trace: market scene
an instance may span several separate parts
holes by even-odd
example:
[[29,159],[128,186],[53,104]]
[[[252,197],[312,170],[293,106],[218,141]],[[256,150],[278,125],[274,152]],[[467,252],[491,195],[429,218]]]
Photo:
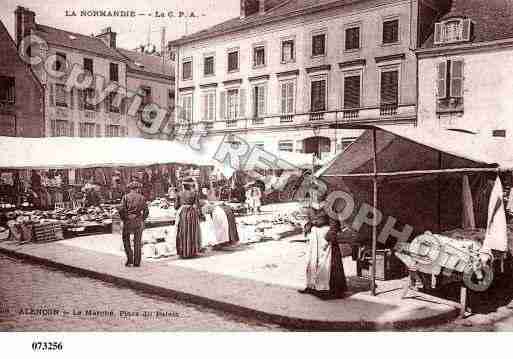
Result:
[[[232,19],[166,35],[165,21],[159,32],[159,51],[149,38],[136,47],[109,27],[93,36],[40,24],[52,21],[36,2],[28,8],[13,3],[10,15],[0,17],[0,43],[7,49],[0,57],[0,253],[1,282],[0,331],[77,330],[332,330],[509,331],[513,329],[513,130],[509,115],[513,109],[506,96],[513,88],[505,79],[513,74],[510,62],[513,51],[513,5],[510,0],[482,1],[478,0],[316,1],[242,0],[234,1]],[[76,282],[101,296],[103,291],[134,300],[112,319],[77,318],[63,288]],[[144,304],[159,306],[160,324],[116,321],[149,308],[134,305],[140,293],[157,296]],[[40,282],[23,273],[46,273],[50,277],[67,274],[50,286],[55,294],[38,296]],[[97,314],[120,309],[105,299],[97,301],[84,288],[85,307]],[[171,310],[183,310],[192,318],[181,326],[169,320]],[[125,95],[112,89],[102,98],[98,84],[109,78]],[[10,273],[21,288],[32,288],[33,298],[6,283]],[[91,83],[84,87],[73,73],[76,63]],[[36,54],[51,65],[26,64]],[[209,318],[201,328],[192,317]],[[26,46],[28,34],[39,39]],[[379,28],[378,35],[369,34],[373,24]]]

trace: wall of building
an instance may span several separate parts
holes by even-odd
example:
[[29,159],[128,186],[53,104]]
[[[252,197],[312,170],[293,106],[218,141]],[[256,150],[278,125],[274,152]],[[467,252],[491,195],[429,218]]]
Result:
[[[170,84],[170,81],[156,76],[150,76],[139,73],[136,73],[129,70],[127,74],[127,88],[132,91],[137,91],[142,86],[151,88],[152,100],[153,103],[164,109],[168,109],[174,105],[174,99],[169,100],[169,92],[173,90],[174,85]],[[138,129],[135,118],[128,116],[128,137],[140,137],[145,135]]]
[[[76,92],[73,93],[73,99],[68,99],[68,108],[64,107],[54,106],[51,100],[51,93],[50,86],[55,84],[66,83],[66,78],[62,79],[57,79],[49,76],[39,65],[35,71],[39,76],[46,89],[46,132],[50,137],[51,133],[51,120],[61,120],[72,121],[74,124],[74,135],[79,137],[79,124],[85,122],[99,124],[101,136],[105,136],[105,130],[106,126],[111,125],[127,126],[127,117],[122,114],[107,112],[105,104],[99,105],[99,111],[80,110],[78,106],[78,97]],[[74,49],[64,48],[49,44],[49,50],[42,56],[51,56],[58,52],[66,54],[66,59],[69,66],[79,65],[81,68],[85,57],[93,59],[93,70],[95,75],[103,76],[105,80],[105,87],[109,82],[109,64],[114,63],[118,64],[118,74],[120,86],[126,87],[126,64],[118,60],[99,56]]]
[[[362,85],[361,106],[378,108],[380,103],[380,69],[391,67],[400,69],[399,104],[407,106],[408,115],[415,118],[416,88],[416,58],[410,48],[416,45],[416,31],[410,31],[417,26],[411,15],[413,10],[416,17],[416,5],[409,1],[364,1],[300,18],[295,18],[243,31],[185,45],[179,49],[179,88],[194,87],[193,92],[194,121],[202,121],[201,89],[200,84],[217,83],[216,94],[216,121],[220,120],[218,110],[220,93],[226,89],[222,82],[233,79],[242,79],[241,88],[245,88],[247,96],[245,117],[251,116],[251,103],[248,90],[251,85],[248,78],[263,75],[269,75],[267,100],[269,116],[280,116],[280,98],[278,72],[299,70],[299,74],[290,77],[296,80],[296,114],[310,112],[310,81],[313,76],[326,75],[328,79],[328,111],[339,110],[343,108],[343,81],[344,71],[362,71]],[[306,130],[310,123],[298,121],[296,115],[295,126],[281,125],[274,119],[266,119],[265,127],[275,127],[274,136],[280,136],[286,139],[290,132],[302,129],[310,134],[301,137],[309,137],[312,130]],[[399,43],[391,45],[382,45],[382,24],[385,19],[399,19]],[[345,51],[344,46],[345,27],[356,24],[360,26],[361,49],[354,51]],[[327,56],[316,58],[311,57],[311,38],[318,30],[327,33]],[[296,62],[285,64],[281,64],[281,39],[294,38],[296,47]],[[261,43],[266,45],[266,66],[258,69],[252,67],[252,45]],[[231,74],[227,74],[227,49],[240,48],[240,71]],[[203,76],[203,56],[215,52],[215,76]],[[184,81],[181,72],[182,59],[193,58],[193,79]],[[343,69],[338,68],[340,62],[365,59],[365,66],[355,66]],[[330,70],[307,73],[306,68],[330,64]],[[376,63],[376,57],[384,57],[404,54],[404,57]],[[222,131],[227,129],[224,124],[216,124],[214,129]],[[370,119],[380,119],[379,109],[374,117],[372,114]],[[177,92],[177,103],[180,104],[180,96],[186,92]],[[264,137],[265,131],[253,129]],[[334,120],[334,114],[330,114],[326,117]],[[238,123],[239,127],[244,127],[244,123]],[[348,133],[347,138],[354,134]]]
[[31,137],[40,137],[44,136],[44,91],[40,84],[32,73],[30,69],[21,59],[18,55],[16,47],[4,26],[0,23],[0,67],[0,76],[15,77],[15,103],[12,105],[0,106],[0,135]]
[[[513,93],[513,47],[501,49],[489,50],[452,56],[443,56],[419,59],[419,108],[418,122],[419,126],[431,128],[455,128],[478,132],[483,135],[491,136],[493,130],[506,130],[507,137],[513,136],[513,101],[505,100],[510,98]],[[443,114],[437,114],[436,81],[437,72],[436,67],[438,63],[451,59],[464,59],[463,113]]]

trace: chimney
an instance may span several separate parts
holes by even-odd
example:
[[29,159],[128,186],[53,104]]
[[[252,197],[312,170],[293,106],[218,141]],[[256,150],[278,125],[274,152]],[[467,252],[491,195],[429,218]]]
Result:
[[98,38],[104,42],[108,47],[115,49],[116,47],[116,33],[112,31],[111,27],[107,27],[100,32],[100,34],[96,35],[96,38]]
[[243,19],[246,17],[246,0],[240,0],[240,18]]
[[32,29],[35,29],[36,24],[35,21],[35,12],[29,10],[29,9],[19,6],[15,9],[15,29],[16,43],[19,45],[22,39],[26,36],[30,35]]
[[258,11],[260,15],[263,15],[265,12],[265,0],[258,0],[259,6]]

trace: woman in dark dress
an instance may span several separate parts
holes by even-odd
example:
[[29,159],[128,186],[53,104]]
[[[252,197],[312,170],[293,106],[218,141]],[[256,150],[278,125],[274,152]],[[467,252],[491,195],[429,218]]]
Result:
[[343,266],[341,250],[338,243],[337,236],[341,229],[341,222],[327,215],[329,212],[325,200],[325,194],[319,194],[322,201],[317,208],[311,208],[308,221],[305,227],[305,234],[309,240],[308,261],[306,271],[306,289],[300,291],[300,293],[305,293],[312,294],[322,299],[330,299],[343,298],[347,289],[346,279]]
[[175,207],[178,211],[176,217],[176,247],[178,256],[182,258],[192,258],[197,256],[201,248],[201,243],[199,203],[198,196],[196,192],[192,190],[190,184],[184,184],[184,190],[179,193],[175,202]]

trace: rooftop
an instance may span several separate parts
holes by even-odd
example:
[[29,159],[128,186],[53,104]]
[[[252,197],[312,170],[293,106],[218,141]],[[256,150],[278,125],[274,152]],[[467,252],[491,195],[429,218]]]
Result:
[[164,62],[162,56],[155,55],[142,53],[142,52],[118,48],[117,50],[124,56],[130,60],[131,60],[128,64],[129,70],[148,73],[153,74],[158,74],[164,76],[173,77],[174,71],[172,64],[168,61]]
[[268,0],[266,3],[266,10],[264,14],[255,13],[243,18],[238,17],[230,19],[226,21],[187,36],[182,37],[169,43],[171,45],[179,45],[190,42],[235,31],[258,26],[270,22],[283,20],[285,16],[294,16],[307,14],[311,11],[318,11],[331,6],[335,7],[354,3],[364,0]]
[[[452,0],[452,4],[449,11],[440,19],[443,20],[455,17],[460,17],[472,19],[473,24],[473,33],[472,42],[476,43],[481,42],[486,42],[513,38],[513,1],[509,0]],[[437,47],[434,43],[434,33],[423,44],[422,48],[430,48]]]

